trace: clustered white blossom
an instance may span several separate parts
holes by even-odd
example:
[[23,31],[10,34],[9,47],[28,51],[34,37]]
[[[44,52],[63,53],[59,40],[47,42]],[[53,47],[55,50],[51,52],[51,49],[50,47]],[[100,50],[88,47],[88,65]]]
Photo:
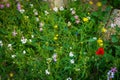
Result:
[[24,35],[21,39],[22,44],[25,44],[27,42],[27,38],[25,38]]
[[69,77],[65,80],[71,80],[73,79]]
[[46,75],[50,75],[50,73],[48,69],[45,70]]
[[52,57],[55,62],[57,61],[57,54],[55,52],[55,55],[54,53]]
[[12,49],[12,44],[8,44],[8,47],[11,51]]
[[3,46],[3,42],[0,40],[0,46],[2,47]]
[[[70,61],[71,64],[74,64],[74,58],[73,60],[74,55],[72,51],[69,53],[69,55],[72,59]],[[72,49],[72,47],[69,48]]]
[[60,8],[56,7],[53,8],[53,11],[58,12],[59,10],[62,11],[64,10],[64,7],[62,5]]

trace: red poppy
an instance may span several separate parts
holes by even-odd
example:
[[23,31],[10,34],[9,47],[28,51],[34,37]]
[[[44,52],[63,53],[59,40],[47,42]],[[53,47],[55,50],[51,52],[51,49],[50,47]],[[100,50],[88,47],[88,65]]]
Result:
[[102,48],[99,48],[96,52],[97,55],[104,55],[104,48],[100,47]]

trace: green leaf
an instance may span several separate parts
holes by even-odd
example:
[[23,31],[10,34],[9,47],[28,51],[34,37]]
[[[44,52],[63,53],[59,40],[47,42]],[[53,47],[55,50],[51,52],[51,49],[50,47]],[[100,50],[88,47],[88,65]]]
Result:
[[118,39],[116,35],[112,35],[111,38],[113,43],[118,42]]

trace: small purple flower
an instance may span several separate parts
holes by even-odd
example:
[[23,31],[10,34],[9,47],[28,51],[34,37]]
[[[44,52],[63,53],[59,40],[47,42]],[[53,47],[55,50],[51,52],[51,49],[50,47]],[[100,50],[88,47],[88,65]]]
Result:
[[117,71],[116,67],[112,67],[114,68],[111,68],[111,72],[115,72],[113,73],[117,72]]
[[112,80],[110,79],[114,78],[114,76],[117,71],[116,67],[112,67],[114,68],[110,68],[112,69],[108,71],[107,76],[107,80]]
[[10,7],[10,3],[7,3],[6,6],[7,7],[9,8]]
[[0,4],[0,9],[3,9],[4,7],[4,5],[2,4]]
[[17,3],[17,9],[20,10],[21,10],[21,4],[19,3]]

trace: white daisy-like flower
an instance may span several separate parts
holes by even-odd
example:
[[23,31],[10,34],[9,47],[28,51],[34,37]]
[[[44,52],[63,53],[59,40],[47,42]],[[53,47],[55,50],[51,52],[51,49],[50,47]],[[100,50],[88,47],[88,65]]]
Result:
[[22,44],[25,44],[27,41],[27,39],[23,36],[21,39]]
[[45,70],[46,75],[50,75],[50,72],[47,70],[49,69]]
[[55,55],[54,53],[52,57],[55,62],[57,61],[57,54],[55,52]]
[[44,11],[45,15],[48,15],[50,13],[48,11]]
[[26,52],[27,51],[23,50],[23,54],[26,54]]
[[43,28],[40,28],[40,32],[43,31]]
[[31,35],[32,38],[34,38],[34,35]]
[[58,12],[58,8],[56,7],[55,7],[52,9],[56,12]]
[[95,37],[92,38],[95,40],[97,40],[97,38]]
[[23,13],[22,14],[26,11],[23,9],[18,10],[21,12],[19,13]]
[[74,10],[72,9],[74,8],[70,8],[70,11]]
[[75,56],[74,55],[73,52],[70,52],[69,55],[71,57]]
[[74,59],[71,59],[70,62],[72,64],[74,64]]
[[33,12],[36,12],[38,10],[34,9]]
[[43,27],[44,25],[44,23],[40,22],[39,25],[39,27]]
[[12,33],[13,36],[16,36],[17,34],[18,33],[14,30]]
[[69,21],[67,25],[70,26],[71,26],[71,22]]
[[71,80],[73,79],[69,77],[65,80]]
[[31,38],[30,40],[29,38],[29,42],[32,42]]
[[59,9],[61,10],[59,11],[63,11],[64,9],[64,7],[62,5]]
[[12,58],[15,58],[17,56],[15,55],[11,55]]
[[30,4],[30,7],[33,8],[33,4]]
[[3,44],[3,43],[4,42],[0,41],[0,45],[2,48]]
[[87,18],[90,20],[92,18],[88,16]]
[[37,16],[38,14],[37,10],[36,12],[35,10],[34,15]]
[[11,51],[12,49],[12,44],[8,44],[8,47]]
[[114,28],[116,25],[117,24],[111,23],[111,28]]
[[37,16],[36,19],[37,23],[39,20],[39,18]]

